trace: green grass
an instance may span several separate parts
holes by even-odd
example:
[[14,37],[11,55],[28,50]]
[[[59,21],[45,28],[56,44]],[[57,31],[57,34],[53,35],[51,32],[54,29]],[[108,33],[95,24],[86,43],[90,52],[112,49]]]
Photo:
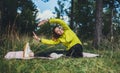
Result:
[[[15,41],[8,39],[7,40],[3,42],[3,44],[0,48],[1,49],[0,54],[0,73],[120,73],[120,49],[119,49],[115,47],[111,49],[110,50],[110,46],[109,44],[105,44],[101,46],[101,49],[97,50],[92,48],[92,46],[88,44],[89,45],[84,46],[84,51],[87,52],[97,53],[101,55],[100,57],[92,58],[65,58],[63,57],[58,59],[52,60],[39,59],[21,60],[15,59],[7,60],[3,58],[4,56],[8,51],[15,50],[15,51],[22,50],[23,47],[26,42],[29,41],[30,43],[31,49],[36,53],[51,50],[55,50],[59,48],[59,49],[63,49],[66,48],[61,45],[54,45],[56,46],[49,45],[45,45],[41,43],[39,43],[39,44],[30,38],[26,37],[24,37],[19,40],[13,40]],[[106,45],[109,45],[109,47],[106,48]]]

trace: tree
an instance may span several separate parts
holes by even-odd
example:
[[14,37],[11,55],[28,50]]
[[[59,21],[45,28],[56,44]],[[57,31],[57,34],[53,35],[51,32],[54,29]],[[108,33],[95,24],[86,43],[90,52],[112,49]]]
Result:
[[58,0],[57,2],[58,6],[59,7],[55,7],[55,11],[57,14],[57,18],[63,18],[63,17],[65,14],[65,10],[64,5],[65,7],[65,1]]
[[[31,31],[33,31],[35,27],[36,22],[35,20],[37,11],[36,7],[32,1],[33,0],[24,0],[26,1],[22,0],[11,0],[13,1],[7,0],[1,0],[0,3],[1,3],[0,6],[0,24],[1,24],[0,27],[1,27],[3,28],[0,28],[1,31],[2,34],[2,32],[6,34],[13,33],[14,30],[15,32],[18,31],[22,33],[27,33],[27,32],[31,33]],[[2,25],[1,23],[2,22]]]
[[74,16],[73,14],[75,14],[73,12],[74,8],[73,10],[74,6],[74,0],[71,0],[71,7],[70,20],[70,28],[73,29],[74,27],[73,28],[74,22],[73,20]]
[[85,39],[89,39],[93,37],[93,33],[94,29],[93,31],[94,25],[92,25],[96,22],[94,22],[95,16],[95,12],[94,14],[95,10],[95,5],[94,7],[95,1],[93,0],[75,0],[74,8],[73,12],[74,10],[74,21],[75,25],[74,23],[75,29],[75,30],[78,35],[79,36]]
[[3,0],[0,0],[0,32],[1,30],[2,25],[1,27],[2,24],[2,17],[3,5]]
[[27,0],[23,1],[25,0],[22,1],[20,0],[18,4],[18,11],[19,11],[18,15],[19,15],[17,19],[17,23],[16,21],[17,25],[17,26],[20,31],[20,33],[26,33],[24,34],[29,33],[30,33],[35,29],[36,19],[37,10],[35,5],[34,4],[31,0]]
[[74,12],[73,14],[74,8],[74,0],[71,0],[70,2],[71,6],[67,8],[65,8],[65,2],[69,2],[69,0],[62,0],[64,1],[58,0],[58,8],[56,7],[55,6],[55,10],[57,14],[57,18],[63,17],[64,15],[68,15],[68,16],[70,19],[70,28],[73,29],[74,29],[74,14],[73,16]]
[[3,7],[2,12],[2,26],[1,24],[2,28],[2,29],[1,33],[2,32],[8,31],[7,32],[11,30],[12,30],[14,22],[15,17],[16,19],[17,11],[17,0],[9,1],[11,0],[5,0],[1,3],[3,3],[2,6]]
[[[113,22],[116,21],[116,15],[120,13],[117,11],[117,7],[118,9],[120,7],[119,3],[120,1],[118,0],[104,0],[104,10],[105,8],[104,17],[105,17],[104,22],[104,30],[108,30],[104,32],[106,36],[107,34],[109,38],[110,36],[110,40],[112,43],[113,39],[113,36],[114,32],[113,34],[114,29]],[[106,20],[106,18],[107,18],[107,19]]]
[[96,48],[98,48],[100,45],[102,38],[102,24],[103,24],[102,20],[102,16],[103,4],[103,0],[96,0],[96,20],[95,29],[95,33],[93,42],[93,46]]

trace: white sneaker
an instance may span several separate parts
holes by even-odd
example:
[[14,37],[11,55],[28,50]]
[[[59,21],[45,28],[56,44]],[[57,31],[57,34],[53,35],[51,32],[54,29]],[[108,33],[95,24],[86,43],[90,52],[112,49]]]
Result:
[[29,43],[27,42],[24,47],[23,56],[25,58],[29,58],[31,54],[32,53],[33,53],[31,49],[30,48]]
[[63,54],[51,53],[49,56],[54,59],[55,59],[59,58],[63,56]]

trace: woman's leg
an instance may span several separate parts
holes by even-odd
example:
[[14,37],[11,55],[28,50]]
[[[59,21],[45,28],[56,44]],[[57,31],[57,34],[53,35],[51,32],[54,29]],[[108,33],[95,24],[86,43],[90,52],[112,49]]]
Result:
[[83,50],[82,45],[78,44],[74,45],[73,48],[72,46],[68,52],[67,50],[66,56],[77,57],[75,58],[79,57],[83,57]]

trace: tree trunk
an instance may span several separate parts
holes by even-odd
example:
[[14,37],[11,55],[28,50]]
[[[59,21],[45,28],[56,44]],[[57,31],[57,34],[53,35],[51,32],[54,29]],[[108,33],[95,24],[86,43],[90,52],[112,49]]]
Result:
[[112,43],[113,39],[113,26],[112,21],[113,13],[113,9],[110,9],[110,40]]
[[110,5],[109,3],[110,7],[110,40],[112,43],[113,39],[113,22],[112,24],[113,20],[112,22],[113,14],[114,5],[115,1],[114,0],[110,1]]
[[2,7],[3,3],[2,5],[2,0],[0,2],[0,30],[1,32],[2,20]]
[[93,46],[96,48],[98,48],[100,45],[102,38],[102,8],[103,0],[96,0],[96,16],[95,29],[95,33],[93,42]]
[[70,21],[70,28],[73,29],[73,24],[74,26],[73,21],[74,14],[73,16],[73,10],[74,6],[73,8],[74,4],[74,0],[71,0],[71,8]]

